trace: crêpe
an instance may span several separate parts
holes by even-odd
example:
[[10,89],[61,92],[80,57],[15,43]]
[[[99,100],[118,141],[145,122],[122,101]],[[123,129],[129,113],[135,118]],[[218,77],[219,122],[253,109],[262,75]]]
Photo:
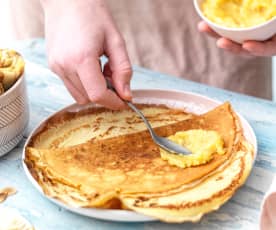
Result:
[[[29,145],[30,147],[41,148],[59,148],[72,146],[83,143],[92,139],[103,139],[115,136],[134,133],[139,131],[146,130],[146,128],[142,120],[131,110],[114,111],[104,108],[97,108],[92,107],[92,108],[83,109],[78,112],[65,112],[48,120],[46,125],[38,134],[34,135]],[[161,105],[157,106],[141,105],[137,105],[150,122],[152,127],[156,127],[174,123],[178,121],[189,119],[197,115],[195,115],[181,111],[183,110],[171,109]]]
[[14,50],[6,49],[0,49],[0,81],[5,91],[9,89],[18,79],[23,73],[25,64],[23,59],[21,55],[15,51]]
[[[103,138],[94,138],[89,141],[69,147],[54,146],[50,149],[41,148],[43,131],[32,141],[32,147],[27,148],[25,161],[32,175],[38,182],[46,195],[53,197],[73,206],[88,207],[101,207],[108,208],[114,205],[130,209],[170,222],[196,221],[205,213],[216,209],[225,202],[244,181],[248,175],[253,161],[252,150],[243,137],[240,122],[228,102],[203,115],[195,116],[170,123],[154,128],[160,136],[169,136],[178,131],[193,129],[201,129],[218,131],[225,143],[226,154],[222,155],[217,154],[208,164],[183,169],[169,164],[160,158],[159,148],[154,144],[146,130],[132,130],[130,124],[125,128],[133,132],[117,132],[110,136]],[[118,114],[131,112],[112,112]],[[154,106],[150,108],[154,110]]]

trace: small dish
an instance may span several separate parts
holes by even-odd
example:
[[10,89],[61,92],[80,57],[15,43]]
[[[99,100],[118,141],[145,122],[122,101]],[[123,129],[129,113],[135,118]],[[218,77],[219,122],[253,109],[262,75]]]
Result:
[[227,38],[238,43],[242,43],[245,41],[251,40],[258,41],[264,41],[269,39],[274,35],[276,34],[276,17],[273,18],[266,22],[262,24],[251,27],[245,28],[231,28],[219,25],[215,23],[210,20],[204,15],[202,11],[201,6],[204,0],[194,0],[194,6],[199,16],[217,33],[223,37]]
[[15,84],[4,93],[0,97],[0,157],[7,153],[15,147],[20,141],[23,137],[24,132],[27,127],[29,118],[29,113],[28,100],[27,96],[25,78],[24,74],[18,78]]

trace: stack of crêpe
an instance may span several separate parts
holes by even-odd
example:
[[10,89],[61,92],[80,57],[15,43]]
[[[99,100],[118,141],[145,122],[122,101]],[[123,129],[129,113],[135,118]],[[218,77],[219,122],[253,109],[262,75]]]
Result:
[[18,79],[23,73],[24,71],[24,61],[20,54],[13,50],[7,49],[0,49],[0,95],[7,91]]
[[206,130],[215,131],[223,141],[224,154],[214,153],[209,160],[194,166],[179,167],[171,163],[167,154],[165,159],[161,158],[159,147],[153,142],[145,126],[138,116],[130,110],[113,111],[98,107],[86,109],[79,112],[65,112],[49,119],[44,128],[34,135],[26,149],[25,162],[32,175],[41,187],[46,195],[61,201],[70,206],[79,207],[118,209],[126,209],[154,217],[163,221],[170,222],[198,221],[204,214],[217,209],[230,198],[237,189],[242,185],[249,174],[253,163],[254,153],[252,146],[246,140],[238,117],[232,109],[228,102],[202,115],[197,115],[157,105],[142,105],[138,106],[149,120],[158,135],[166,137],[188,130]]

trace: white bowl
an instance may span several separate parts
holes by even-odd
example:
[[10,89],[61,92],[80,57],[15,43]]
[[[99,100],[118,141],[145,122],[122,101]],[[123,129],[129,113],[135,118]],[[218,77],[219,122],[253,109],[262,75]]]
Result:
[[245,28],[230,28],[219,25],[211,21],[206,17],[204,15],[201,8],[202,4],[204,0],[194,0],[194,6],[197,12],[202,19],[217,33],[223,37],[227,38],[238,43],[242,43],[245,41],[251,40],[258,41],[264,41],[271,38],[272,36],[276,34],[276,17],[262,24],[256,26]]
[[0,96],[0,156],[4,155],[14,148],[20,141],[23,137],[24,132],[28,124],[29,116],[29,111],[25,80],[24,73],[16,82],[13,86]]

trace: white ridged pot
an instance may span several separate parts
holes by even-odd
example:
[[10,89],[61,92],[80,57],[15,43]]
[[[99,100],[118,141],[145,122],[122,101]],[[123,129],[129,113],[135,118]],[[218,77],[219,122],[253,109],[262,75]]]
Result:
[[0,156],[2,156],[10,151],[20,142],[27,127],[29,119],[29,110],[28,103],[26,86],[24,74],[23,74],[10,89],[5,92],[4,94],[0,95]]

